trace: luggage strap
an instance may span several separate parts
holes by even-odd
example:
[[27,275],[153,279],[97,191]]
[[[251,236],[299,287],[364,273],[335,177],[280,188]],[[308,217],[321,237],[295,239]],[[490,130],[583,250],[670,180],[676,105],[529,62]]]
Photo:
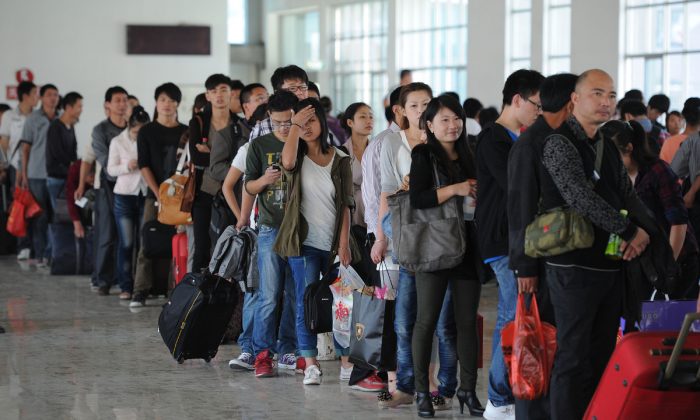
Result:
[[[690,313],[685,316],[679,335],[667,364],[666,363],[665,369],[662,365],[662,375],[660,379],[660,387],[664,389],[668,387],[674,375],[679,362],[679,358],[683,352],[683,347],[690,331],[691,326],[694,321],[700,320],[700,313]],[[700,370],[699,368],[695,378],[697,383],[700,379]]]

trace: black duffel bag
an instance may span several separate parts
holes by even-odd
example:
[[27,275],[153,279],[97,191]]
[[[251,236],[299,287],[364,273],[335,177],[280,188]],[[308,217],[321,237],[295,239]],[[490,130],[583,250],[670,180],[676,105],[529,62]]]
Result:
[[148,222],[144,223],[142,230],[142,239],[144,256],[148,258],[172,258],[172,238],[175,234],[176,230],[174,226],[166,225],[161,223],[156,220],[153,220]]

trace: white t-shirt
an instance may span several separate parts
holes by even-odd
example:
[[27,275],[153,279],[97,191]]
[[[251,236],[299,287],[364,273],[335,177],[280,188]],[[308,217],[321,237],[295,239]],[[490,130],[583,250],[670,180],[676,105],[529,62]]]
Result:
[[327,166],[318,165],[305,155],[301,170],[301,212],[309,226],[308,235],[302,244],[326,251],[331,251],[336,218],[335,199],[336,192],[331,175],[331,171],[336,152]]
[[4,112],[0,124],[0,136],[9,137],[9,148],[7,153],[7,157],[10,161],[9,162],[15,169],[19,169],[21,161],[21,153],[19,150],[19,144],[22,135],[25,122],[27,118],[30,114],[25,115],[20,112],[18,107]]
[[232,162],[231,166],[235,168],[244,173],[245,173],[247,154],[250,142],[247,142],[241,146],[238,150]]

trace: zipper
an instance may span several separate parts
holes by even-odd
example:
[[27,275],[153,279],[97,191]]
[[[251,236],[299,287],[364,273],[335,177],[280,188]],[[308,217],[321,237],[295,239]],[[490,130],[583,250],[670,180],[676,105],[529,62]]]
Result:
[[201,290],[199,290],[197,294],[193,300],[184,318],[181,322],[180,326],[180,330],[177,337],[173,347],[173,356],[175,356],[175,354],[179,340],[187,322],[187,320],[194,305],[201,294]]

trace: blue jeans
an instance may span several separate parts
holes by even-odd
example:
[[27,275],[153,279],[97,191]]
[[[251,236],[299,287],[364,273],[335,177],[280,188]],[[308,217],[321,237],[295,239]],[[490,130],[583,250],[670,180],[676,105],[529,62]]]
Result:
[[517,280],[512,270],[509,269],[509,258],[505,257],[490,263],[498,282],[498,296],[497,319],[494,331],[489,376],[488,398],[495,407],[499,407],[514,404],[514,398],[509,383],[508,376],[501,345],[501,330],[507,322],[514,321],[518,292]]
[[[296,331],[298,343],[299,356],[311,358],[318,356],[317,339],[317,334],[310,333],[305,324],[304,299],[304,294],[307,286],[315,282],[319,281],[321,276],[329,265],[330,252],[304,245],[302,248],[302,256],[296,257],[289,257],[288,261],[294,278],[296,290]],[[343,348],[334,340],[336,354],[340,356],[347,356],[349,353],[349,348]]]
[[57,207],[56,202],[56,198],[62,193],[66,194],[64,190],[65,188],[65,184],[66,180],[58,178],[47,177],[46,182],[47,188],[49,193],[50,203],[52,208],[54,209]]
[[[415,275],[401,266],[399,273],[399,280],[397,290],[395,320],[394,324],[397,337],[397,388],[403,392],[411,394],[415,392],[412,349],[412,338],[417,312],[417,305]],[[440,396],[453,397],[457,386],[457,372],[456,329],[451,290],[447,288],[436,330],[439,346],[438,350],[440,363],[438,375]]]
[[253,345],[254,315],[259,299],[259,295],[257,290],[245,293],[242,314],[242,331],[238,339],[238,344],[241,348],[241,352],[249,353],[253,354]]
[[41,207],[43,211],[36,217],[30,220],[29,222],[34,251],[34,255],[36,259],[44,258],[49,259],[51,255],[51,251],[48,226],[50,206],[50,202],[49,193],[45,179],[30,179],[28,181],[30,191],[37,202]]
[[133,290],[133,267],[132,263],[135,238],[143,217],[144,207],[144,196],[139,196],[114,194],[114,214],[117,230],[118,239],[117,258],[118,281],[122,292],[127,292],[131,293]]
[[[260,224],[258,238],[258,264],[260,276],[260,283],[258,291],[258,304],[254,311],[253,348],[256,355],[265,350],[276,350],[280,354],[294,353],[297,346],[294,311],[295,305],[295,290],[293,277],[286,261],[273,251],[273,246],[278,233],[279,229]],[[279,340],[276,344],[277,330],[277,314],[280,309],[282,313],[279,329]],[[284,296],[283,308],[279,307],[283,292]]]

